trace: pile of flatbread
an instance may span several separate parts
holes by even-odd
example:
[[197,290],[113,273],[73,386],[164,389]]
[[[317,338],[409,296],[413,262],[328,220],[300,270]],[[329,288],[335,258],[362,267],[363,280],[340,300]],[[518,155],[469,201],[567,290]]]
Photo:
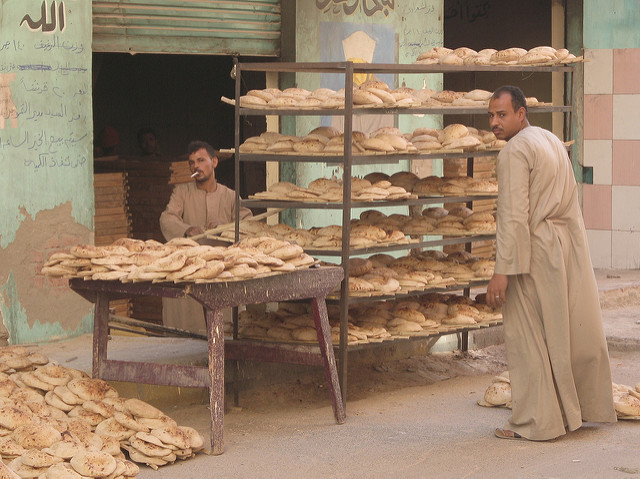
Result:
[[421,178],[412,172],[405,171],[401,171],[390,175],[380,172],[375,172],[365,175],[364,179],[373,182],[388,180],[392,185],[401,187],[414,195],[419,197],[440,196],[463,196],[496,195],[498,192],[498,184],[496,179],[477,179],[463,175],[442,177],[433,175],[427,177]]
[[[619,419],[632,420],[640,420],[640,383],[636,384],[635,388],[627,385],[612,383],[613,397],[616,414]],[[493,381],[487,388],[483,397],[476,402],[480,405],[487,407],[502,407],[511,408],[511,390],[509,376],[509,372],[505,371],[498,376],[494,377]]]
[[175,238],[163,244],[153,240],[142,241],[130,238],[122,238],[107,246],[76,245],[67,252],[53,253],[42,269],[42,274],[53,277],[80,278],[87,280],[118,280],[122,282],[217,282],[242,280],[293,271],[311,266],[316,261],[302,250],[301,246],[269,237],[256,237],[246,239],[229,247],[201,245],[189,238]]
[[[452,124],[442,129],[418,128],[411,133],[405,134],[395,127],[382,127],[369,134],[357,131],[352,132],[352,155],[372,155],[413,154],[437,152],[457,152],[487,150],[499,150],[507,143],[503,140],[498,140],[492,132],[460,124]],[[344,136],[341,131],[331,127],[322,126],[316,128],[304,137],[285,135],[274,132],[266,132],[249,138],[240,145],[240,152],[255,154],[278,154],[330,156],[339,156],[344,154]]]
[[414,63],[421,64],[462,65],[516,65],[520,66],[527,65],[562,65],[584,61],[582,57],[577,57],[564,48],[558,49],[548,46],[538,46],[528,50],[516,47],[501,50],[491,49],[485,49],[477,51],[467,47],[461,47],[454,49],[443,47],[434,47],[420,54]]
[[640,420],[640,381],[635,386],[635,388],[627,385],[612,383],[613,391],[614,404],[618,418],[621,419]]
[[[309,303],[279,303],[277,310],[272,312],[258,312],[246,310],[239,314],[239,336],[245,338],[281,341],[288,341],[317,342],[317,333],[311,309]],[[389,333],[381,327],[375,330],[361,331],[352,330],[352,325],[349,325],[349,342],[352,343],[369,339],[382,339],[390,337]],[[334,321],[331,331],[333,343],[339,342],[339,323]]]
[[[330,225],[322,227],[315,227],[308,229],[294,228],[282,223],[274,225],[269,225],[263,222],[249,221],[240,223],[240,239],[251,237],[266,236],[287,241],[307,249],[340,249],[342,244],[342,227],[338,225]],[[355,219],[351,224],[350,237],[350,247],[355,248],[362,248],[376,246],[385,246],[399,244],[407,244],[411,242],[400,229],[384,229]],[[225,231],[215,238],[233,240],[235,236],[235,231]]]
[[429,235],[462,236],[476,234],[494,234],[496,230],[495,216],[489,211],[479,211],[475,212],[471,209],[463,206],[455,206],[448,210],[441,207],[431,207],[424,209],[421,216],[412,216],[400,214],[393,214],[387,215],[377,210],[365,210],[360,215],[360,222],[378,227],[384,230],[395,229],[400,230],[404,235],[413,236]]
[[466,284],[470,281],[479,281],[488,279],[492,276],[495,265],[495,260],[477,257],[464,251],[452,253],[448,255],[440,251],[430,250],[397,258],[383,253],[372,255],[368,259],[360,258],[350,258],[349,263],[349,294],[355,296],[366,296],[385,295],[418,291],[458,284]]
[[[270,185],[266,191],[257,193],[248,197],[252,199],[263,199],[285,201],[308,202],[341,202],[343,198],[343,189],[342,180],[334,178],[317,178],[309,183],[307,189],[289,182],[280,182]],[[356,201],[402,200],[413,197],[404,188],[392,185],[390,181],[384,180],[373,183],[368,180],[356,177],[351,177],[351,200]]]
[[[194,428],[178,425],[176,421],[146,402],[133,398],[122,398],[106,381],[90,378],[82,371],[62,366],[50,360],[44,355],[21,346],[0,347],[0,453],[3,463],[0,467],[0,477],[46,478],[103,477],[135,478],[139,472],[138,463],[147,464],[153,468],[191,457],[203,448],[203,438]],[[128,451],[129,461],[122,450]]]
[[[430,293],[416,298],[349,305],[348,344],[356,344],[368,342],[379,342],[397,337],[421,333],[435,334],[450,332],[457,326],[468,326],[502,320],[500,311],[489,308],[486,304],[455,294]],[[239,313],[239,337],[277,341],[292,341],[317,342],[317,335],[310,305],[306,303],[279,303],[277,310],[269,312],[248,310]],[[336,304],[327,304],[331,327],[332,341],[336,345],[340,340],[340,307]],[[476,319],[472,324],[469,318]]]
[[457,327],[467,327],[501,320],[501,311],[493,310],[485,304],[457,294],[429,293],[418,297],[368,303],[362,303],[350,306],[349,313],[350,325],[365,330],[377,328],[383,328],[392,336],[405,336],[415,334],[436,333],[444,333],[452,331]]

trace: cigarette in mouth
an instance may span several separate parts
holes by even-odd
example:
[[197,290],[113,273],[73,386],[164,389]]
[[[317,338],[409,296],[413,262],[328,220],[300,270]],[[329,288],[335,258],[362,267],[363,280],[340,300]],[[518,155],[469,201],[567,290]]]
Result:
[[193,178],[198,175],[199,172],[196,172],[194,173],[189,177]]

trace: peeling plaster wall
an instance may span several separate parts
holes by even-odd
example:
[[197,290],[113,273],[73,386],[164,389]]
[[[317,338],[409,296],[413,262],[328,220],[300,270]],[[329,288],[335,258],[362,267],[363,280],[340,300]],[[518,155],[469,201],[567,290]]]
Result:
[[[419,54],[443,43],[443,0],[391,1],[358,0],[347,2],[332,0],[319,0],[311,2],[296,2],[296,62],[362,60],[372,63],[393,63],[408,64],[413,63]],[[354,130],[369,132],[380,126],[393,125],[407,133],[420,126],[438,128],[442,127],[442,116],[436,115],[419,117],[412,115],[401,115],[396,118],[389,114],[386,118],[354,116]],[[334,173],[341,178],[342,171],[339,167],[322,164],[301,163],[284,167],[285,177],[294,177],[298,184],[304,186],[319,176],[329,177]],[[401,74],[396,78],[392,75],[375,75],[393,88],[403,85],[416,88],[426,87],[438,90],[442,89],[442,74]],[[295,220],[296,226],[305,228],[333,223],[340,225],[342,214],[339,210],[297,210]],[[311,90],[322,86],[337,89],[344,87],[344,77],[340,75],[300,73],[296,75],[295,82],[298,86]],[[335,117],[320,117],[307,116],[296,118],[295,130],[290,133],[303,136],[320,124],[341,127],[343,119]],[[382,171],[389,174],[418,167],[407,161],[401,161],[397,164],[353,167],[353,175],[362,176],[373,171]],[[427,160],[434,174],[441,173],[441,162],[437,160]],[[407,213],[396,208],[386,213]],[[356,209],[352,214],[356,218],[361,212]],[[290,126],[285,120],[282,125]],[[353,78],[355,82],[364,80]]]
[[66,280],[51,280],[38,273],[49,254],[75,244],[92,242],[94,206],[93,193],[91,84],[91,2],[80,0],[3,0],[0,5],[0,165],[3,173],[0,178],[0,319],[11,344],[37,342],[70,336],[89,331],[91,326],[91,305],[69,289]]

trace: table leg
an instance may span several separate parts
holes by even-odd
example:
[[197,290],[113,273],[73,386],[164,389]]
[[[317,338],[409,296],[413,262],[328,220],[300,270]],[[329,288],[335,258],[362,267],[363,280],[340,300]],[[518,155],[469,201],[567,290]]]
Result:
[[344,423],[345,419],[345,413],[337,370],[334,352],[331,340],[331,333],[329,324],[325,298],[312,298],[314,318],[321,354],[323,359],[325,374],[328,385],[335,417],[338,424]]
[[209,399],[211,418],[211,454],[216,455],[222,454],[224,450],[223,431],[225,390],[224,389],[224,343],[223,316],[221,310],[212,310],[207,308],[205,316],[207,327],[208,349],[208,360],[210,380],[209,391],[210,398]]
[[109,298],[107,293],[98,292],[96,296],[96,301],[94,307],[94,324],[93,343],[92,374],[93,378],[99,378],[103,361],[107,359],[108,330],[109,312]]

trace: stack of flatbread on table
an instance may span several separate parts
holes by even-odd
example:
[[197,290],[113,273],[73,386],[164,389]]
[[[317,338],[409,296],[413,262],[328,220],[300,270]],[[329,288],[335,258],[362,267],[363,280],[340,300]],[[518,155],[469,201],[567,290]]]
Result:
[[163,244],[152,240],[145,241],[128,238],[117,239],[112,245],[100,247],[88,245],[78,245],[71,248],[69,252],[59,252],[52,254],[41,270],[42,274],[53,277],[80,278],[87,280],[116,280],[124,282],[209,282],[236,281],[294,271],[314,264],[315,260],[303,251],[301,246],[269,237],[252,237],[227,247],[202,245],[189,238],[175,238]]
[[[117,391],[103,380],[91,378],[84,372],[57,364],[41,353],[21,346],[0,347],[0,455],[4,464],[0,471],[9,475],[1,477],[32,477],[37,478],[110,477],[135,478],[139,472],[138,463],[147,464],[153,468],[191,457],[203,448],[203,438],[194,428],[178,425],[176,421],[151,405],[138,399],[120,397]],[[129,460],[122,451],[128,451]]]

